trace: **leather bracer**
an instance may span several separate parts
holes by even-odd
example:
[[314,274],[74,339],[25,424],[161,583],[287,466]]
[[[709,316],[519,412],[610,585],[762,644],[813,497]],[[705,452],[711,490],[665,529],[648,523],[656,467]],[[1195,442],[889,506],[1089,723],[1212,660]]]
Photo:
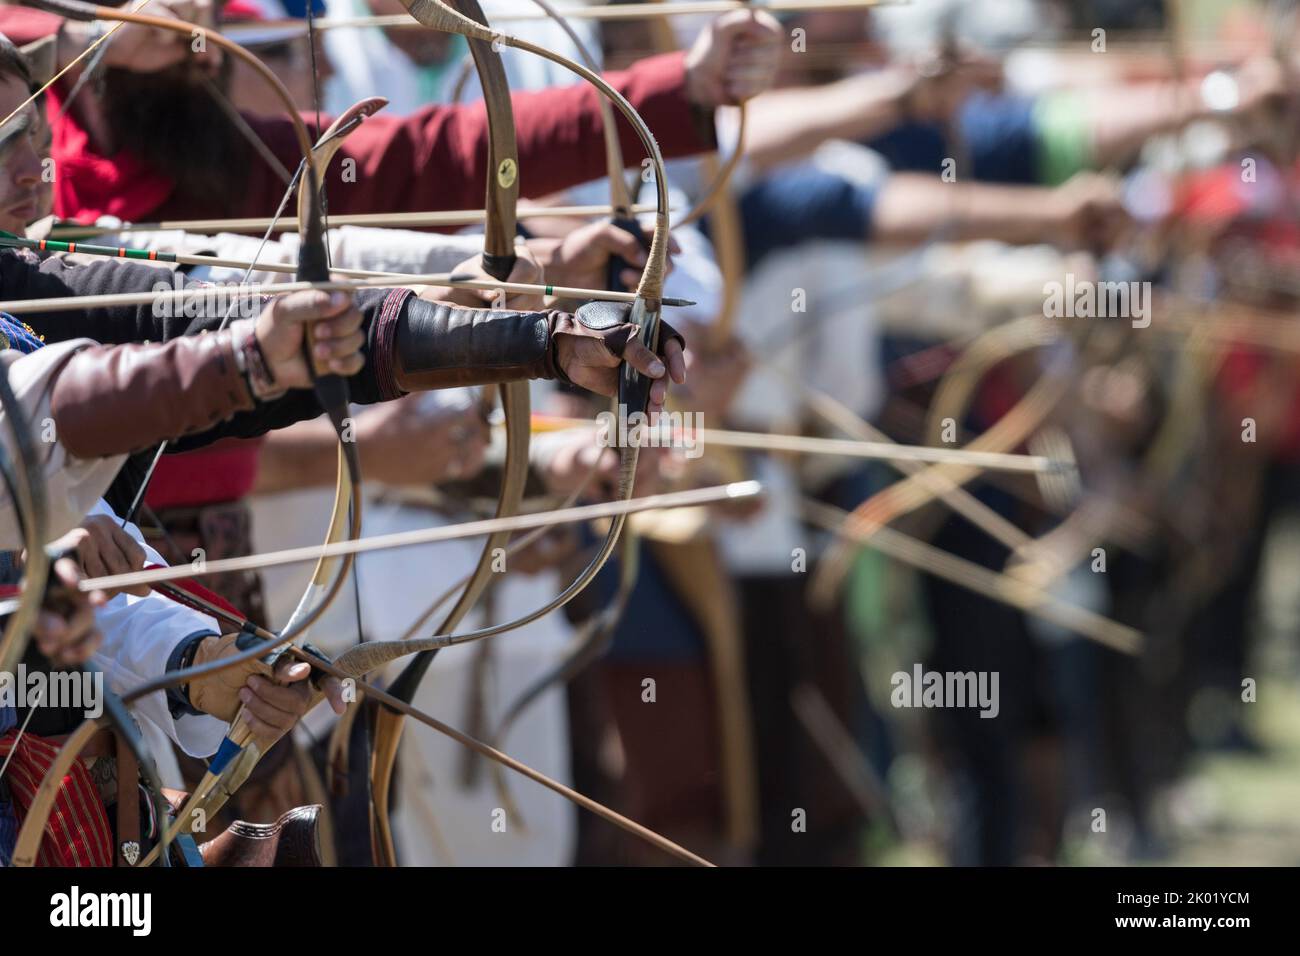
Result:
[[[396,386],[403,392],[536,379],[568,379],[554,357],[557,337],[567,335],[595,339],[612,354],[619,357],[638,326],[626,321],[631,306],[623,303],[595,302],[580,307],[577,312],[488,310],[460,307],[411,297],[393,336],[392,364]],[[661,323],[660,345],[673,338],[685,345],[680,335],[665,323]]]

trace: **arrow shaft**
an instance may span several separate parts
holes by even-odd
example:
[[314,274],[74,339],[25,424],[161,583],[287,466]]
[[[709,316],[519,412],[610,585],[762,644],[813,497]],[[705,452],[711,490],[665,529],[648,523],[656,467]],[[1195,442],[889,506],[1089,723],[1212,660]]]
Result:
[[78,583],[78,589],[83,592],[105,589],[120,589],[141,584],[149,585],[207,575],[312,561],[325,557],[330,557],[441,542],[501,532],[513,532],[556,524],[573,523],[646,511],[695,506],[757,496],[763,488],[757,481],[744,481],[730,484],[610,502],[505,518],[496,518],[351,540],[320,546],[303,547],[256,555],[205,562],[199,569],[187,565],[86,579]]
[[[91,238],[104,235],[175,231],[203,233],[220,232],[262,232],[268,229],[278,232],[297,231],[298,225],[297,217],[276,219],[251,217],[247,218],[160,221],[151,223],[125,223],[115,226],[83,225],[73,222],[57,223],[51,229],[51,238],[62,240]],[[470,225],[483,222],[487,213],[482,209],[383,213],[339,214],[330,216],[329,227],[358,226],[385,228],[419,228]],[[519,208],[516,218],[584,218],[607,215],[614,211],[612,205],[534,206]],[[647,213],[656,211],[653,203],[633,206],[634,213]]]

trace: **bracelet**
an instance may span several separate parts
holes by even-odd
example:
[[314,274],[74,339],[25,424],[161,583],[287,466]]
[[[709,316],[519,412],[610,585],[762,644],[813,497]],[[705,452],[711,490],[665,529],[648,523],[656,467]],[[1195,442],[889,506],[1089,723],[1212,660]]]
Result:
[[277,388],[276,380],[262,351],[254,329],[250,327],[242,342],[235,350],[235,359],[254,399],[260,402],[272,401],[281,397],[287,393],[287,389]]

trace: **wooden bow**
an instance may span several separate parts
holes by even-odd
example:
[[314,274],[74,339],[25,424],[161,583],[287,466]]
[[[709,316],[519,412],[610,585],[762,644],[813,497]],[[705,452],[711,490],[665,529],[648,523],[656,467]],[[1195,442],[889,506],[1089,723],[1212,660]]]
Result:
[[[175,818],[168,839],[189,831],[195,821],[211,819],[247,779],[263,754],[247,722],[245,710],[241,708],[207,770]],[[350,556],[329,557],[321,556],[307,586],[284,628],[303,639],[308,631],[301,623],[324,598],[333,581],[345,579],[352,562]],[[381,110],[387,101],[379,97],[361,101],[342,113],[321,136],[311,151],[315,165],[323,174],[348,135],[370,116]],[[334,543],[348,538],[353,499],[358,496],[344,452],[348,443],[340,442],[335,499],[325,543]],[[311,219],[309,190],[300,189],[298,196],[298,219],[302,223]],[[152,853],[145,858],[145,865],[152,859]]]
[[[469,37],[469,47],[482,88],[489,129],[485,234],[482,262],[485,272],[502,281],[508,279],[516,263],[516,211],[519,188],[519,165],[512,105],[502,58],[491,41]],[[373,747],[370,766],[372,847],[376,865],[396,866],[396,856],[388,810],[389,796],[404,719],[400,712],[386,706],[378,711],[373,727]],[[530,435],[530,386],[526,380],[499,385],[500,398],[505,417],[507,437],[502,481],[496,511],[498,518],[517,513],[527,484]],[[449,633],[456,629],[487,588],[509,535],[498,533],[486,537],[479,559],[456,603],[438,627],[438,632]],[[432,650],[414,656],[389,688],[389,694],[410,705],[437,652]],[[450,0],[459,14],[485,29],[487,22],[477,0]],[[336,753],[350,734],[350,719],[337,725],[332,750]]]
[[[486,53],[495,53],[499,44],[525,50],[570,70],[597,88],[633,125],[649,155],[656,175],[656,224],[645,267],[628,320],[640,326],[641,342],[656,351],[668,244],[668,201],[663,159],[652,133],[630,104],[595,71],[534,43],[489,29],[475,1],[453,0],[456,9],[438,0],[402,0],[409,13],[424,26],[465,36],[470,42],[484,87],[485,101],[499,107],[500,99],[509,97],[503,81],[485,75]],[[625,514],[614,517],[601,545],[587,566],[559,594],[540,607],[516,619],[457,635],[452,633],[455,624],[438,628],[448,644],[466,643],[501,634],[535,621],[567,603],[595,578],[612,553],[626,522]],[[377,737],[372,766],[372,788],[377,780],[375,812],[379,821],[396,752],[400,715],[389,714],[380,716],[386,732],[382,741]],[[645,411],[649,397],[649,381],[625,364],[621,375],[615,410]],[[630,446],[619,449],[618,499],[629,500],[634,489],[638,447]],[[426,656],[413,660],[393,687],[412,698],[431,658]],[[477,569],[459,603],[466,609],[479,595],[470,593],[481,569],[484,587],[490,570],[491,551],[505,541],[490,543],[484,554],[489,566]],[[516,185],[513,176],[504,184],[499,175],[504,168],[517,177],[517,165],[505,167],[509,157],[496,156],[494,165],[500,189]],[[385,862],[392,862],[391,840],[380,824],[376,827],[377,847],[383,851]],[[490,127],[500,147],[500,108]],[[508,251],[513,257],[513,220],[511,216]],[[502,233],[496,237],[503,253],[507,236]],[[527,413],[520,424],[527,439]]]
[[[193,37],[202,34],[228,53],[250,66],[268,85],[285,106],[303,156],[300,172],[299,249],[298,280],[313,282],[329,280],[328,261],[319,200],[320,168],[305,124],[297,112],[293,99],[274,72],[255,56],[231,40],[198,24],[82,3],[77,0],[34,0],[27,4],[77,21],[104,21],[130,23]],[[336,430],[340,444],[340,465],[330,537],[340,536],[336,526],[339,515],[348,515],[346,526],[350,539],[360,536],[360,469],[355,443],[345,440],[348,399],[347,381],[318,367],[311,353],[312,336],[309,328],[304,338],[304,351],[317,397]],[[327,584],[314,579],[308,590],[320,598],[299,617],[295,627],[286,628],[273,640],[262,641],[242,652],[209,665],[173,672],[139,687],[123,698],[124,705],[146,694],[184,684],[199,676],[210,675],[263,655],[303,633],[324,613],[341,589],[351,567],[350,555],[337,562],[337,571]],[[51,796],[31,807],[18,839],[39,842],[52,807],[59,777],[47,776],[40,791]],[[165,858],[170,828],[164,827],[164,835],[151,858]],[[69,743],[90,739],[89,720],[76,731]],[[164,449],[160,445],[155,464]],[[143,498],[143,485],[137,499]],[[75,759],[76,751],[67,760]]]

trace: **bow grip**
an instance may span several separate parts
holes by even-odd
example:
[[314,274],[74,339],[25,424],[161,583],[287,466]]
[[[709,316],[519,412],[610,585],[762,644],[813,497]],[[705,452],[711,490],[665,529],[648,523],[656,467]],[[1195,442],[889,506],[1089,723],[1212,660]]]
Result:
[[46,578],[43,602],[43,606],[57,613],[64,614],[71,612],[75,607],[78,593],[73,588],[69,588],[53,571],[53,565],[64,558],[70,558],[77,562],[77,549],[73,546],[63,546],[47,545],[45,551],[51,572]]
[[[623,271],[636,268],[621,256],[613,255],[607,260],[605,288],[611,291],[631,291],[620,278]],[[611,220],[611,224],[635,237],[644,249],[648,250],[650,245],[648,238],[636,219],[629,216],[616,216]]]
[[[305,331],[303,342],[303,354],[312,375],[313,389],[319,402],[337,431],[342,431],[348,412],[350,397],[348,384],[345,378],[335,373],[321,370],[313,356],[313,347],[315,343],[314,323],[310,323]],[[305,241],[300,244],[296,276],[298,281],[313,282],[328,282],[331,277],[322,235],[319,241]]]
[[[627,415],[636,412],[644,413],[648,405],[651,380],[638,372],[625,361],[620,370],[618,393],[618,403]],[[639,299],[634,304],[627,320],[640,325],[640,341],[653,351],[657,351],[659,312],[646,312],[645,302]],[[621,278],[621,273],[635,267],[622,257],[615,255],[609,258],[606,270],[606,288],[612,291],[630,291]],[[634,236],[645,249],[649,250],[649,240],[637,220],[629,215],[614,217],[610,223]]]
[[[624,414],[645,413],[649,403],[652,380],[638,371],[626,359],[619,368],[618,403]],[[658,345],[660,314],[658,310],[650,311],[644,299],[637,297],[628,316],[628,321],[637,324],[640,328],[638,335],[640,342],[657,355]]]
[[513,253],[497,255],[485,251],[481,258],[482,265],[486,274],[499,281],[506,281],[512,273],[518,257]]

